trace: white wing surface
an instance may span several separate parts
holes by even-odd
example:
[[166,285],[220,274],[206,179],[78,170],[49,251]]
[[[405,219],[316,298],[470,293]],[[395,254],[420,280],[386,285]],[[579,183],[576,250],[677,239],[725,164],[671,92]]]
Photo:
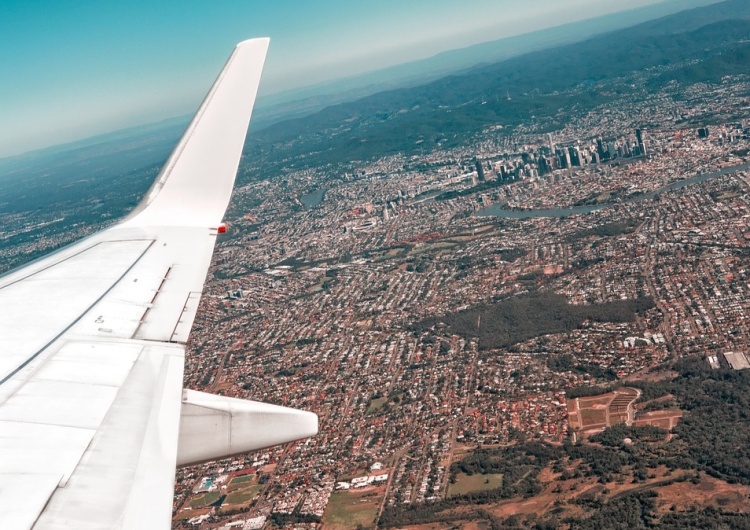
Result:
[[317,432],[317,417],[310,413],[217,396],[182,389],[185,344],[195,316],[220,223],[229,202],[269,40],[257,39],[239,43],[168,161],[139,207],[123,222],[0,278],[0,529],[33,529],[169,528],[171,516],[175,466],[209,460],[311,436]]

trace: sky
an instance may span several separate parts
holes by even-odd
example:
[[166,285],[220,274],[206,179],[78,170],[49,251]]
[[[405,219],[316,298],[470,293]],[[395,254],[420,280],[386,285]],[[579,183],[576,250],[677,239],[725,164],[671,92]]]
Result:
[[[656,4],[663,0],[629,0],[623,3],[606,0],[147,0],[0,0],[0,158],[128,127],[193,113],[237,42],[259,36],[272,37],[260,90],[262,96],[423,58],[444,51],[620,11]],[[685,4],[703,3],[707,0],[685,0]]]

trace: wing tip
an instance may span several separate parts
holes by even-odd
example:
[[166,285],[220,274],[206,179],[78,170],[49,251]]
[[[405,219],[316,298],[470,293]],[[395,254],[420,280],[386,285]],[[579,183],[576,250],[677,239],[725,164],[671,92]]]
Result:
[[257,47],[263,46],[261,47],[267,48],[270,42],[270,37],[261,37],[259,38],[253,38],[242,41],[238,43],[235,47],[237,49],[252,47],[259,46]]

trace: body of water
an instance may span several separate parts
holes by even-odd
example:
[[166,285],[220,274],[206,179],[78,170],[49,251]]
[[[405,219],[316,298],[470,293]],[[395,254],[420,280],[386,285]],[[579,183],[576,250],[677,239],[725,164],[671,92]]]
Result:
[[307,208],[313,208],[319,205],[323,200],[325,196],[327,189],[318,189],[300,198],[300,202]]
[[611,207],[620,204],[630,202],[638,202],[652,199],[657,195],[669,191],[682,188],[714,178],[740,171],[750,169],[750,161],[742,164],[725,168],[721,170],[673,182],[651,192],[626,198],[619,202],[584,206],[552,209],[518,210],[507,209],[501,204],[494,204],[478,211],[475,215],[479,217],[496,217],[516,219],[559,217],[565,217],[576,214],[585,214]]

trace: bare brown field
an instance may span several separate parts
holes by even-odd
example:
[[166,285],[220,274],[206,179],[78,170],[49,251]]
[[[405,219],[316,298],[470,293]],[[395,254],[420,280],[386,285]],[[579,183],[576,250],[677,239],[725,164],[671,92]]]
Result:
[[688,511],[694,506],[704,507],[711,506],[727,511],[745,513],[750,512],[750,487],[737,484],[730,484],[701,473],[699,484],[694,484],[689,481],[676,483],[657,489],[659,495],[657,503],[658,510],[662,513],[667,513],[674,507],[676,511]]
[[470,523],[465,523],[461,528],[461,530],[488,530],[489,526],[487,523],[483,522],[468,522]]
[[614,425],[620,423],[626,423],[628,420],[628,415],[627,413],[624,413],[620,414],[615,414],[610,416],[609,426]]
[[581,423],[586,429],[598,426],[607,426],[607,414],[606,410],[586,409],[582,409],[579,413]]
[[493,515],[505,518],[518,514],[528,515],[545,513],[551,509],[557,499],[557,495],[545,492],[529,499],[516,499],[495,505],[488,509]]
[[278,464],[273,463],[275,464],[268,464],[264,466],[263,466],[258,470],[260,471],[267,474],[273,474]]
[[604,428],[620,423],[630,424],[634,421],[635,412],[633,404],[640,394],[639,390],[632,388],[621,388],[612,392],[596,396],[584,397],[569,400],[567,404],[569,425],[572,430],[584,436],[597,432]]
[[610,393],[599,396],[579,398],[580,408],[596,408],[597,405],[600,405],[605,408],[608,406],[612,399],[614,393]]
[[187,520],[192,518],[207,514],[207,513],[211,512],[212,508],[202,508],[200,509],[188,509],[177,512],[173,519],[177,521]]

